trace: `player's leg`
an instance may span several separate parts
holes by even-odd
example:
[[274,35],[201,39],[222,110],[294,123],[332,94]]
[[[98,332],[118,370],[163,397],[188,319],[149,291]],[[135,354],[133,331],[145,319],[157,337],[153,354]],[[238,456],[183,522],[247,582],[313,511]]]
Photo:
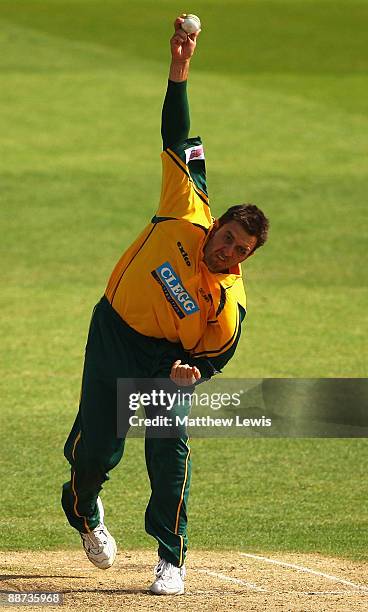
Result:
[[[64,453],[71,466],[71,479],[63,485],[62,505],[70,524],[81,533],[87,555],[94,564],[104,568],[109,567],[113,562],[115,543],[103,524],[103,510],[101,501],[98,496],[103,484],[108,478],[109,471],[118,464],[123,454],[125,440],[117,436],[117,378],[129,375],[134,360],[129,349],[129,342],[122,331],[120,322],[105,301],[95,308],[91,323],[86,350],[80,405],[78,415],[65,445]],[[89,554],[88,547],[92,550],[101,548],[96,558]]]
[[[191,460],[187,434],[184,426],[173,426],[172,430],[164,428],[161,434],[154,430],[146,429],[145,451],[147,468],[151,486],[151,496],[146,510],[145,519],[146,531],[158,541],[158,554],[160,559],[156,571],[156,579],[150,588],[155,594],[175,594],[184,592],[184,583],[185,569],[184,564],[187,548],[187,507],[191,476]],[[173,408],[169,413],[174,425],[178,416],[183,417],[189,413],[189,405],[182,405]]]
[[151,496],[146,510],[145,521],[146,531],[156,539],[159,545],[158,552],[160,557],[165,559],[178,567],[183,565],[187,548],[187,510],[191,473],[191,465],[190,450],[187,439],[166,439],[146,438],[145,445],[146,460],[151,486]]
[[78,415],[64,447],[64,453],[71,466],[71,479],[63,485],[62,504],[69,523],[80,532],[87,532],[97,527],[100,522],[100,516],[97,500],[103,484],[109,477],[109,471],[119,463],[124,451],[124,440],[117,437],[116,426],[116,389],[102,380],[97,379],[88,372],[88,365],[86,365],[83,378],[82,393]]
[[104,482],[108,479],[108,473],[121,459],[124,448],[124,441],[116,437],[116,392],[107,384],[92,375],[90,381],[88,359],[85,365],[79,413],[65,446],[64,453],[71,466],[71,480],[63,485],[62,505],[69,522],[80,534],[84,549],[89,560],[100,569],[108,569],[114,562],[117,550],[116,543],[104,523],[104,512],[102,502],[98,495]]

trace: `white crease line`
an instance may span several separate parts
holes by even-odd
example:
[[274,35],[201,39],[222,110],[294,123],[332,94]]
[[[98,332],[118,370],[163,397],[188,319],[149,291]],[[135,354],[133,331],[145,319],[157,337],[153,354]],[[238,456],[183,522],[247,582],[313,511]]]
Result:
[[262,556],[255,555],[247,553],[240,553],[240,555],[246,557],[255,559],[273,564],[291,568],[305,573],[309,573],[315,575],[323,577],[327,579],[354,587],[354,588],[368,592],[368,587],[361,585],[356,584],[350,581],[331,575],[294,564],[272,559]]
[[251,589],[261,592],[265,592],[268,590],[251,583],[247,582],[243,580],[224,575],[219,573],[203,569],[198,569],[197,571],[217,578],[238,584],[244,585]]
[[364,596],[365,598],[366,594],[364,593],[357,593],[357,591],[339,590],[341,591],[293,591],[289,594],[308,595],[347,595]]

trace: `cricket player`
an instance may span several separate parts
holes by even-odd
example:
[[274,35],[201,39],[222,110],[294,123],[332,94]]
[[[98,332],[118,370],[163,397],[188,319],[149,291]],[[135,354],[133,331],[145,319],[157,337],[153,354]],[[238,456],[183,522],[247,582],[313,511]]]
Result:
[[[70,525],[80,532],[87,558],[99,568],[106,569],[113,564],[116,554],[116,543],[104,523],[104,512],[99,494],[110,470],[116,466],[123,455],[125,439],[117,436],[117,378],[168,378],[176,389],[195,385],[221,371],[236,350],[246,309],[246,301],[240,265],[267,240],[268,222],[262,211],[252,204],[232,206],[217,221],[212,218],[207,193],[204,150],[200,138],[189,138],[189,112],[187,96],[187,83],[190,61],[196,47],[198,33],[187,35],[181,27],[184,18],[178,17],[174,23],[175,31],[171,41],[171,62],[168,86],[162,112],[163,166],[162,188],[158,211],[117,263],[108,282],[104,295],[93,311],[86,348],[79,411],[63,451],[71,466],[71,479],[63,486],[62,505]],[[184,594],[185,558],[187,547],[187,507],[191,469],[190,451],[186,432],[177,437],[145,437],[145,456],[151,487],[151,495],[145,514],[145,530],[157,540],[159,558],[151,591],[157,595]]]

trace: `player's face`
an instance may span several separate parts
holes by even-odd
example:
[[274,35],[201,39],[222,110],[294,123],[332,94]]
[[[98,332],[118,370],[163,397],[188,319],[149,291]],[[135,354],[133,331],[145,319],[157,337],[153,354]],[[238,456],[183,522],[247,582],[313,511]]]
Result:
[[225,272],[230,268],[244,261],[253,251],[256,245],[257,238],[247,233],[245,229],[236,221],[232,220],[219,227],[214,229],[210,236],[204,249],[204,261],[210,271],[214,273]]

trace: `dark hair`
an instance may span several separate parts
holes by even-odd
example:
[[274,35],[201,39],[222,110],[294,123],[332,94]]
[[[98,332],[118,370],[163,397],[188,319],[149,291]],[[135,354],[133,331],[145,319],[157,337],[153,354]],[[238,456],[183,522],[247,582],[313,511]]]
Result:
[[261,210],[254,204],[246,203],[248,204],[235,205],[231,207],[218,219],[220,226],[221,226],[230,221],[236,221],[240,223],[247,233],[257,238],[257,242],[254,251],[267,241],[269,226],[269,221]]

